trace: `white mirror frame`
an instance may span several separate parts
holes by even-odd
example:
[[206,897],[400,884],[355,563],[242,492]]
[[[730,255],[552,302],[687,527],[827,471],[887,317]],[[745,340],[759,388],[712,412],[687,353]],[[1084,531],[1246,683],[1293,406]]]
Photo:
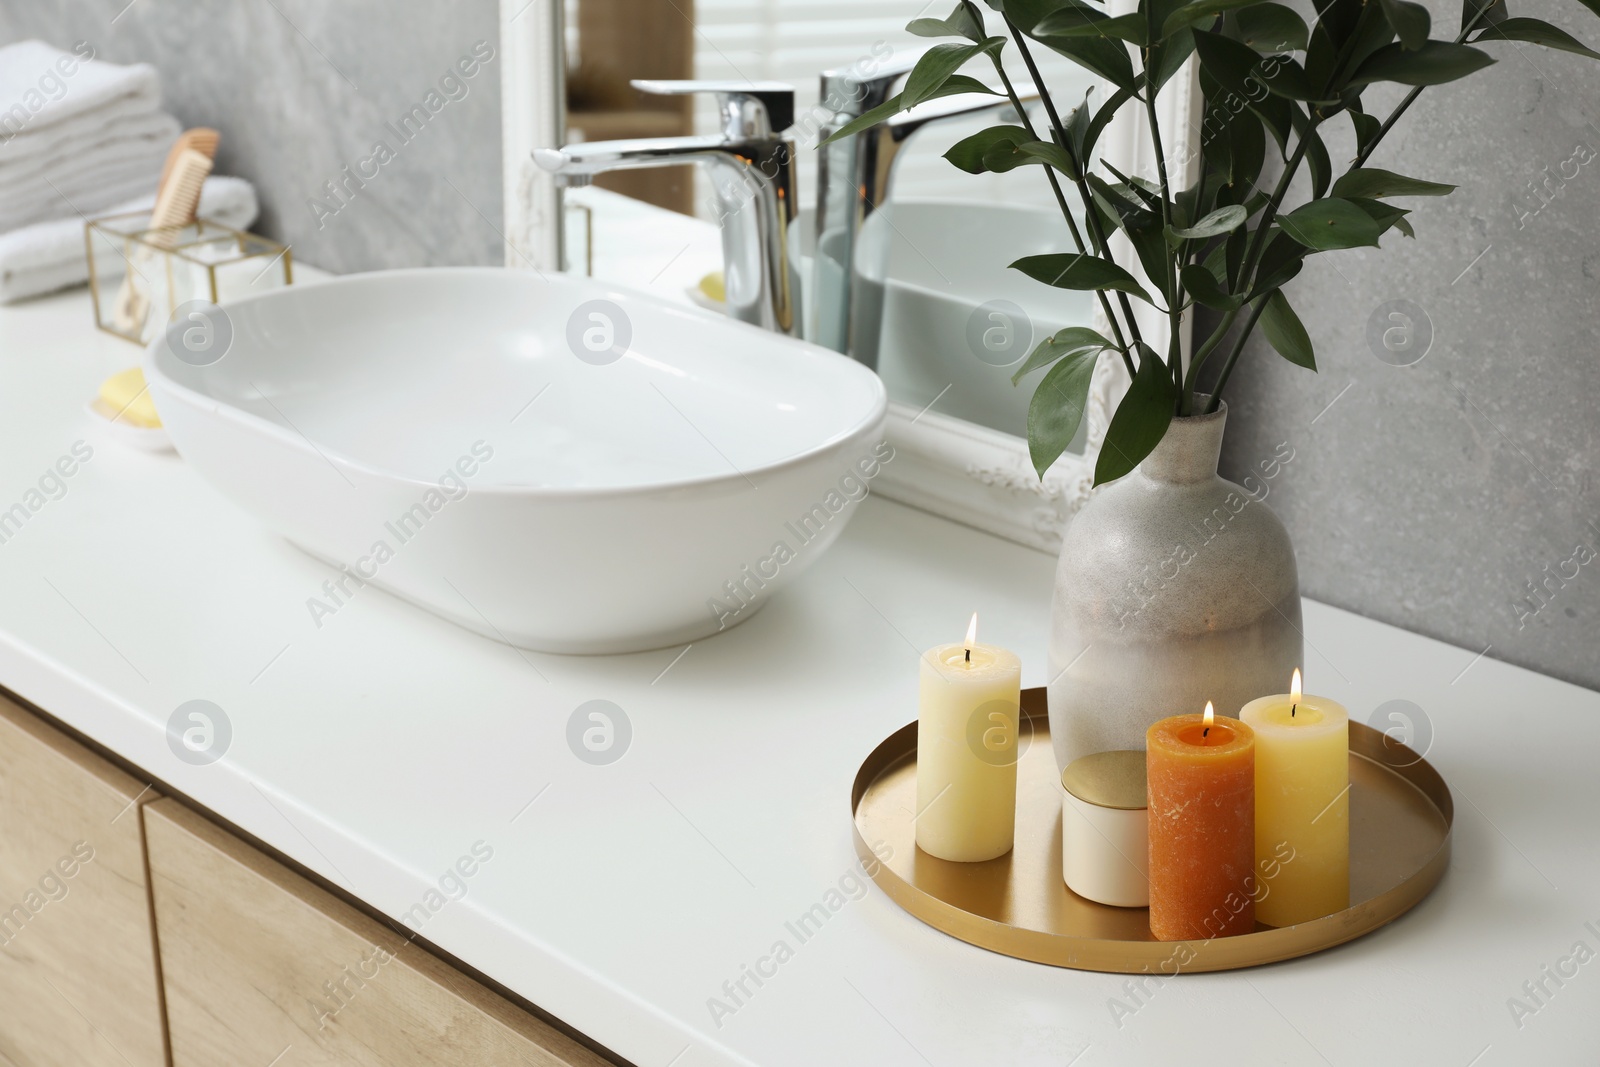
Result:
[[[885,496],[1043,551],[1058,551],[1065,524],[1091,493],[1096,459],[1112,415],[1129,382],[1120,359],[1103,353],[1090,384],[1085,453],[1062,455],[1041,480],[1035,472],[1025,439],[899,402],[891,402],[887,435],[897,454],[873,486]],[[556,270],[560,263],[561,197],[549,178],[531,164],[534,147],[560,147],[565,136],[563,0],[501,0],[503,167],[508,267]],[[1200,100],[1192,59],[1158,96],[1157,114],[1174,179],[1183,185],[1193,180],[1198,160]],[[1138,108],[1126,108],[1105,132],[1103,157],[1124,173],[1156,177],[1145,117]],[[1143,304],[1135,310],[1142,334],[1156,351],[1165,351],[1170,336],[1167,318]],[[1143,274],[1124,237],[1113,241],[1119,261],[1142,280]],[[1183,321],[1182,351],[1187,359],[1189,322]],[[1103,312],[1097,311],[1095,328],[1107,332]],[[1111,7],[1131,9],[1135,0],[1120,0]]]

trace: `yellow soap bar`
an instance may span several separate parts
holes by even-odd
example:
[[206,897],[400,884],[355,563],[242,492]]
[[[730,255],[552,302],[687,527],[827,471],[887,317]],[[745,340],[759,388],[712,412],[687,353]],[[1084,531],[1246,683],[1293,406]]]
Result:
[[134,367],[110,377],[101,386],[98,398],[102,412],[110,418],[122,420],[139,427],[152,428],[160,427],[161,423],[140,367]]
[[718,303],[725,302],[725,291],[724,278],[721,271],[708,273],[698,283],[698,290],[707,298]]

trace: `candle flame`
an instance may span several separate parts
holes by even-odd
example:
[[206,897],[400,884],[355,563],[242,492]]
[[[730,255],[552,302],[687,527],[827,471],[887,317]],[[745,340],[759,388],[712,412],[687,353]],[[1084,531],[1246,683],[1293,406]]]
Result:
[[1297,668],[1293,671],[1290,689],[1291,702],[1296,705],[1302,700],[1303,692],[1301,671]]
[[1213,724],[1215,716],[1212,702],[1208,700],[1203,715],[1203,727],[1210,728]]
[[970,652],[976,643],[977,622],[978,617],[975,611],[971,618],[967,631],[964,644],[965,649]]

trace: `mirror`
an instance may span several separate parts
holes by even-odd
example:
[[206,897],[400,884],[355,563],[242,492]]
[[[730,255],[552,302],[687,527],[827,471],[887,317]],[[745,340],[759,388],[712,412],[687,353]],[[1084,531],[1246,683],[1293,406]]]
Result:
[[[780,82],[793,87],[793,122],[783,134],[795,143],[798,209],[782,252],[796,296],[795,334],[860,360],[878,371],[892,400],[891,443],[913,459],[883,481],[885,493],[1040,547],[1054,547],[1065,519],[1088,491],[1095,449],[1125,377],[1111,357],[1102,362],[1080,437],[1042,481],[1027,460],[1026,417],[1036,375],[1013,385],[1012,377],[1036,344],[1067,325],[1099,327],[1093,294],[1054,289],[1007,268],[1021,256],[1071,250],[1072,238],[1041,167],[1022,167],[1005,174],[967,175],[942,156],[963,137],[1017,116],[1001,98],[972,95],[931,102],[895,121],[898,128],[817,147],[833,128],[901,88],[904,73],[933,42],[904,31],[906,22],[935,12],[921,0],[861,0],[846,6],[791,5],[759,0],[564,0],[559,81],[548,92],[564,101],[565,144],[627,138],[713,137],[727,120],[712,93],[662,97],[634,89],[634,79],[718,81],[745,85]],[[672,166],[598,174],[590,187],[565,190],[566,267],[716,309],[724,288],[718,226],[728,211],[702,166]],[[1059,108],[1068,110],[1096,88],[1092,75],[1042,48],[1034,57]],[[1161,104],[1183,118],[1163,124],[1177,135],[1168,158],[1185,158],[1192,78],[1178,77]],[[1142,120],[1129,107],[1101,141],[1108,159],[1137,138],[1117,135],[1118,125]],[[1034,83],[1013,46],[1006,49],[1008,75],[1026,99]],[[1116,157],[1119,169],[1139,174],[1139,159]]]

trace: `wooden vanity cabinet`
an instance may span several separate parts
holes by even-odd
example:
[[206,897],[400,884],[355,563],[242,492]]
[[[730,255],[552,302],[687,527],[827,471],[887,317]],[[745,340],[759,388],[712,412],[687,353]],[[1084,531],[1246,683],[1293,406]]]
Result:
[[166,1064],[160,986],[147,884],[140,809],[156,795],[145,785],[0,694],[0,1062],[25,1067],[157,1067]]
[[409,942],[407,928],[393,929],[358,911],[184,805],[166,798],[145,808],[153,895],[165,983],[173,1067],[214,1067],[219,1064],[378,1067],[511,1065],[597,1067],[610,1062]]

